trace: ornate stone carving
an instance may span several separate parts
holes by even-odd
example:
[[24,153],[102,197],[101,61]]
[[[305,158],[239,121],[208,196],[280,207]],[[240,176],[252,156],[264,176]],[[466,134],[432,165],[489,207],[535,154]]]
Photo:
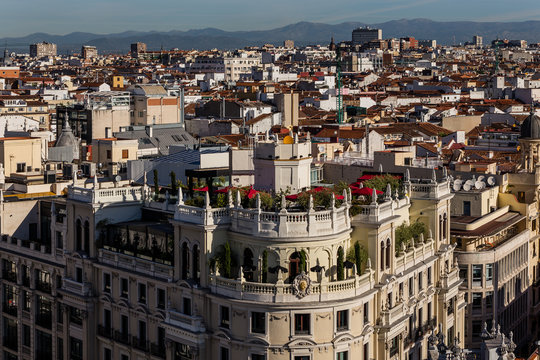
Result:
[[293,282],[293,290],[295,295],[300,299],[310,294],[312,285],[311,286],[311,281],[308,275],[306,275],[304,271],[302,273],[296,276]]

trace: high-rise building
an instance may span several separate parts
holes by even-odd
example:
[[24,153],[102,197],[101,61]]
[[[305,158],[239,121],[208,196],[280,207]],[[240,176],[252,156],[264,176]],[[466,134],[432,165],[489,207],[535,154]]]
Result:
[[30,53],[30,56],[33,57],[39,58],[47,56],[56,56],[57,54],[57,45],[53,43],[44,42],[40,42],[42,43],[31,44],[29,49]]
[[283,46],[288,49],[290,49],[294,48],[294,41],[292,40],[285,40]]
[[476,35],[474,36],[473,37],[473,45],[477,47],[479,47],[483,46],[483,37],[481,36]]
[[95,46],[83,45],[81,51],[81,57],[84,59],[90,59],[94,58],[98,56],[98,52],[96,47]]
[[352,35],[352,45],[362,45],[374,40],[382,40],[382,29],[372,29],[367,27],[365,28],[358,28],[353,30]]
[[131,44],[131,57],[134,58],[138,58],[140,54],[146,52],[147,50],[147,46],[146,44],[141,42],[139,42]]

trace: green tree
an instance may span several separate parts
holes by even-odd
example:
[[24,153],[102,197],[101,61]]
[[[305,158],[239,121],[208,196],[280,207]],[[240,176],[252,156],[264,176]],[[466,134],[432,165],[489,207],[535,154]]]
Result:
[[373,178],[369,180],[367,180],[363,183],[365,187],[374,188],[377,190],[385,192],[387,187],[387,183],[391,185],[392,192],[394,192],[401,187],[401,180],[393,175],[386,174],[384,175],[380,175]]
[[362,246],[361,246],[359,242],[356,242],[354,246],[355,260],[357,270],[357,274],[360,275],[363,271],[362,267],[367,261],[368,255],[366,249]]
[[337,280],[340,281],[344,280],[344,252],[342,247],[339,247],[337,254]]
[[304,250],[302,249],[300,252],[299,271],[302,272],[306,272],[306,254]]

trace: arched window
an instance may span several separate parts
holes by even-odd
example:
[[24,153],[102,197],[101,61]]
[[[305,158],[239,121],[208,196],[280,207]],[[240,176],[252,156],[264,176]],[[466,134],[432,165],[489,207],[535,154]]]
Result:
[[443,239],[443,220],[442,215],[439,215],[439,241]]
[[297,276],[300,272],[300,254],[299,252],[295,252],[290,256],[289,261],[289,275],[291,279],[292,279]]
[[380,267],[381,271],[384,271],[385,267],[385,245],[384,241],[381,242],[380,255]]
[[75,247],[76,251],[78,251],[82,250],[82,223],[80,219],[77,219],[76,222],[76,242]]
[[188,246],[186,242],[184,242],[182,246],[181,253],[181,261],[182,259],[181,268],[181,277],[183,280],[187,280],[188,275],[189,263],[189,253]]
[[443,234],[442,239],[446,239],[447,235],[447,233],[448,227],[447,229],[448,221],[447,215],[448,214],[444,213],[443,220]]
[[391,260],[391,241],[388,237],[386,245],[386,264],[385,264],[387,269],[390,268]]
[[193,268],[192,272],[194,280],[199,283],[200,275],[200,267],[199,262],[200,264],[200,258],[198,245],[194,245],[192,251],[192,260]]
[[90,226],[88,221],[85,221],[84,226],[84,251],[89,252],[90,246]]

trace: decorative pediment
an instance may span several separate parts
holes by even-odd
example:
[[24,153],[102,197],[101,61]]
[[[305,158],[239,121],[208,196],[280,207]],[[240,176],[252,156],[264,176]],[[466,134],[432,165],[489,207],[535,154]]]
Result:
[[139,305],[136,306],[135,311],[136,311],[143,314],[147,315],[151,314],[150,313],[147,307],[139,304]]
[[222,329],[220,329],[215,332],[215,336],[219,338],[222,338],[228,341],[231,341],[231,337],[230,334]]
[[251,335],[246,341],[247,343],[256,345],[267,346],[265,347],[270,346],[270,344],[266,339],[265,337],[261,336]]
[[338,344],[336,343],[351,341],[354,339],[352,335],[348,333],[344,333],[337,336],[331,341],[334,344]]
[[290,349],[298,347],[314,346],[318,346],[316,342],[309,338],[297,338],[284,345],[285,348],[290,348]]

